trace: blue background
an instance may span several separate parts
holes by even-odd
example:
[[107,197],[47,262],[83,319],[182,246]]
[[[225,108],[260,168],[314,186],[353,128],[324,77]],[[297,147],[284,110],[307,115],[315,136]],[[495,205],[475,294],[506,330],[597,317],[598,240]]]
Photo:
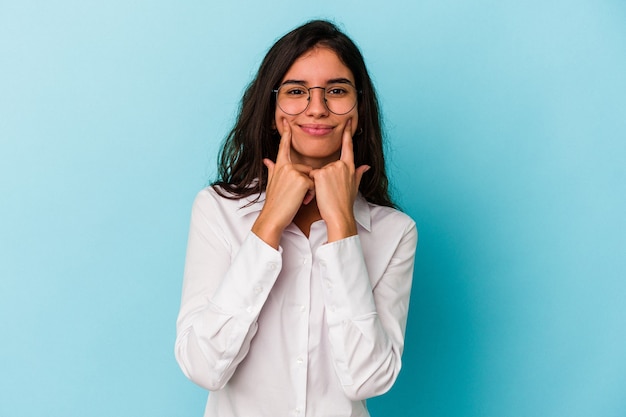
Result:
[[174,360],[173,347],[190,209],[195,194],[214,177],[218,145],[233,123],[239,98],[269,46],[286,31],[313,17],[332,18],[359,43],[381,96],[395,197],[418,224],[420,236],[403,371],[391,393],[369,402],[373,416],[500,417],[570,416],[617,417],[626,415],[626,72],[626,2],[618,0],[338,1],[298,2],[154,1],[0,1],[0,416],[202,416],[206,393],[185,379]]

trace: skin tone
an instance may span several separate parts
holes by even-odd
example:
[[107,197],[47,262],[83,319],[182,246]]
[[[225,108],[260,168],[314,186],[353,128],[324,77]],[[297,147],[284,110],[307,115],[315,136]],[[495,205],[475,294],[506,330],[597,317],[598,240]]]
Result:
[[[252,229],[256,235],[274,248],[278,248],[283,231],[293,221],[308,238],[312,222],[323,219],[327,225],[328,243],[358,234],[353,209],[362,175],[370,168],[365,165],[355,168],[352,137],[358,125],[358,113],[356,107],[344,115],[337,115],[329,111],[325,105],[322,90],[313,88],[309,105],[304,112],[294,116],[286,114],[277,106],[275,114],[275,122],[281,138],[276,161],[265,159],[264,163],[268,169],[268,179],[265,204]],[[331,80],[344,79],[354,84],[353,74],[341,61],[333,50],[322,47],[315,47],[297,59],[286,73],[282,83],[296,80],[308,87],[320,86],[325,87]]]

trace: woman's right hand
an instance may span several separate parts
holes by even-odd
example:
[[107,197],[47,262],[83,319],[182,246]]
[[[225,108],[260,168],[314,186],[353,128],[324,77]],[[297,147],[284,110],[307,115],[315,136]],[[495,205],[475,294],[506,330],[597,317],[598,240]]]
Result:
[[252,227],[252,231],[261,239],[276,249],[278,249],[282,232],[292,221],[302,204],[307,204],[314,198],[314,181],[308,176],[313,168],[299,164],[292,164],[291,159],[291,128],[284,118],[283,121],[283,130],[275,163],[266,157],[263,161],[268,170],[268,179],[264,206],[259,216]]

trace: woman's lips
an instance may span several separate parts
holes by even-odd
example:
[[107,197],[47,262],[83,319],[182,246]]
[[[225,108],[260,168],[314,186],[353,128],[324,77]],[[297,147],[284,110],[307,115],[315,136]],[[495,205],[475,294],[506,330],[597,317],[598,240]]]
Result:
[[300,125],[300,128],[306,133],[313,136],[321,136],[325,135],[329,133],[333,130],[332,126],[316,124],[303,124],[305,125]]

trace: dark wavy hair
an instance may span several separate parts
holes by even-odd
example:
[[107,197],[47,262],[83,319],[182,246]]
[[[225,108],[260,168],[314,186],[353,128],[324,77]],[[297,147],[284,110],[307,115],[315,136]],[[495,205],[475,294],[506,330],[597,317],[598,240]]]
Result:
[[247,88],[242,98],[236,123],[224,142],[218,158],[218,180],[211,184],[225,197],[235,199],[263,193],[267,184],[267,170],[262,161],[264,157],[276,160],[280,136],[274,127],[275,107],[275,94],[271,91],[277,88],[294,61],[316,46],[332,49],[354,75],[356,87],[360,92],[358,104],[358,131],[354,138],[354,148],[355,166],[366,164],[372,167],[363,176],[358,190],[369,202],[380,205],[395,207],[389,195],[383,148],[383,142],[378,101],[362,55],[355,43],[332,23],[324,20],[313,20],[295,29],[278,40],[269,50],[260,66],[257,75]]

